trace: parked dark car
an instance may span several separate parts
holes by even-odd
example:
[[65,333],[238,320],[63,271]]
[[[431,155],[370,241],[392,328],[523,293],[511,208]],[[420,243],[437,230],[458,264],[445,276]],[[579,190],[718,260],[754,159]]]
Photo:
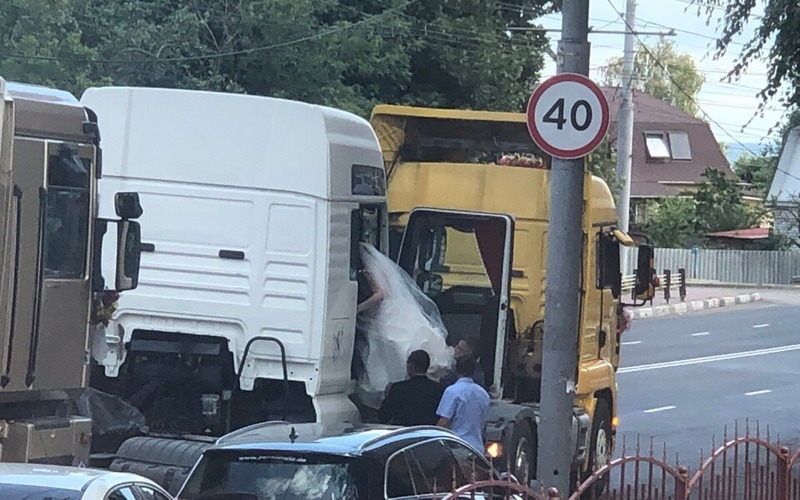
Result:
[[490,464],[483,455],[446,429],[435,427],[419,427],[401,428],[388,426],[343,424],[333,426],[271,422],[250,426],[225,436],[204,452],[177,497],[183,500],[239,499],[246,500],[279,499],[292,500],[365,499],[429,498],[438,493],[437,497],[469,482],[497,478]]

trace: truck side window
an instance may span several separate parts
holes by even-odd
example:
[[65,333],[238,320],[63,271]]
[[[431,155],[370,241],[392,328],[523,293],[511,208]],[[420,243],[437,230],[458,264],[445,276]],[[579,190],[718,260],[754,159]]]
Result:
[[66,279],[81,279],[85,276],[87,253],[90,198],[89,196],[90,168],[88,160],[83,159],[74,151],[64,147],[57,154],[49,156],[47,182],[47,206],[44,236],[44,277]]
[[360,252],[359,243],[366,243],[380,249],[381,245],[382,219],[382,208],[374,205],[363,205],[351,212],[350,258],[350,277],[351,281],[356,281],[361,265]]

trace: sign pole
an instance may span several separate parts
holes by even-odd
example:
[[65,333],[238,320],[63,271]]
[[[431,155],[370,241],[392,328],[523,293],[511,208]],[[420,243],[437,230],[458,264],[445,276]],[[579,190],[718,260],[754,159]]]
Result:
[[[571,490],[570,474],[573,451],[570,446],[572,439],[572,420],[578,358],[579,306],[583,239],[582,230],[585,158],[567,160],[554,158],[552,162],[546,278],[542,379],[541,386],[541,419],[538,432],[538,465],[537,478],[545,487],[555,487],[566,497]],[[559,44],[559,73],[575,73],[589,76],[589,51],[588,34],[589,0],[562,0],[562,38]],[[591,276],[583,281],[592,282]]]

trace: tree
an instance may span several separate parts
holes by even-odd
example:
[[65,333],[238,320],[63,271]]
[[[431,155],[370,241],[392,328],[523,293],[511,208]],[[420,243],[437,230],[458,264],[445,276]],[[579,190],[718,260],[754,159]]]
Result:
[[762,197],[766,196],[772,182],[777,167],[778,159],[777,144],[766,145],[761,151],[759,156],[755,156],[747,152],[738,157],[732,166],[733,171],[742,182],[750,184],[752,189]]
[[609,188],[615,201],[617,200],[620,191],[622,187],[622,182],[616,179],[616,151],[609,140],[604,140],[598,147],[598,148],[587,157],[587,169],[591,174],[599,177],[605,181]]
[[[653,96],[681,109],[692,116],[696,116],[697,112],[696,98],[704,82],[704,78],[699,72],[691,55],[676,52],[673,43],[662,39],[654,46],[648,46],[640,43],[634,61],[634,78],[633,85],[635,89],[645,92]],[[615,86],[622,85],[623,79],[622,62],[623,58],[611,58],[601,72],[605,84]]]
[[[645,208],[646,217],[642,227],[651,237],[657,246],[683,248],[707,245],[706,234],[713,232],[750,228],[756,225],[764,214],[761,210],[749,206],[744,202],[737,179],[729,179],[719,170],[707,168],[702,175],[705,179],[694,193],[686,192],[680,196],[664,198],[650,203]],[[774,245],[780,244],[776,239],[769,244]]]
[[553,10],[553,5],[547,0],[507,0],[501,3],[472,0],[191,0],[10,0],[0,3],[0,72],[5,78],[60,87],[79,95],[87,86],[101,84],[155,86],[241,92],[282,97],[335,106],[367,116],[375,104],[381,102],[478,109],[521,110],[543,66],[542,55],[547,42],[543,33],[508,32],[507,27],[527,25],[528,20]]
[[[753,0],[692,0],[696,3],[698,15],[706,15],[710,21],[720,20],[721,32],[716,46],[718,56],[724,55],[732,45],[737,45],[736,37],[744,32],[751,22],[756,24],[753,36],[741,48],[729,76],[735,78],[745,72],[753,60],[768,60],[767,81],[760,95],[762,99],[762,108],[784,88],[786,93],[778,98],[789,107],[797,107],[800,103],[800,58],[796,57],[800,49],[800,26],[797,22],[800,17],[800,4],[795,0],[764,0],[760,2]],[[764,5],[763,14],[757,15],[754,11],[758,5]]]
[[762,214],[745,204],[742,197],[741,190],[736,179],[729,179],[719,170],[707,168],[702,175],[706,179],[699,187],[694,196],[696,208],[698,227],[703,233],[723,231],[754,227]]
[[691,196],[684,197],[668,197],[648,204],[646,211],[647,216],[642,228],[651,238],[655,246],[665,248],[688,248],[700,246],[703,240],[697,219],[697,204]]

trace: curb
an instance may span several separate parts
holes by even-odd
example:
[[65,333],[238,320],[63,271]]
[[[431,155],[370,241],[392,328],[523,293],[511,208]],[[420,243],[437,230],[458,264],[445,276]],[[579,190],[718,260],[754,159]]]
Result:
[[720,282],[707,280],[687,279],[687,286],[711,288],[719,288],[723,289],[728,288],[734,289],[751,288],[759,288],[783,290],[800,290],[800,284],[770,284],[748,283]]
[[660,317],[677,314],[684,314],[688,312],[695,311],[726,307],[754,302],[761,300],[760,293],[747,294],[702,300],[666,305],[633,309],[631,311],[633,319]]

